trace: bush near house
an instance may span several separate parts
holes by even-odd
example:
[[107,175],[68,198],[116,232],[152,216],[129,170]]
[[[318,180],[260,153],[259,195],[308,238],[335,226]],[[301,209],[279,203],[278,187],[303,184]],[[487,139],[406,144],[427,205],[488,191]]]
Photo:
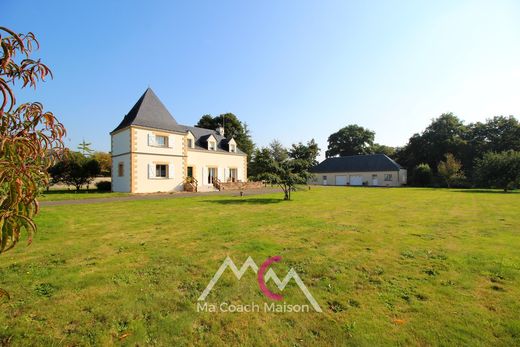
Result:
[[102,191],[111,191],[111,182],[107,181],[100,181],[96,183],[96,186],[97,190]]

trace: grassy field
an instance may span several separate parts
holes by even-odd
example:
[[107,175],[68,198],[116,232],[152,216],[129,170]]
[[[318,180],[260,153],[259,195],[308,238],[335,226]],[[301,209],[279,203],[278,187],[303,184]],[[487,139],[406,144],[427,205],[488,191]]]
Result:
[[[10,292],[11,299],[0,299],[0,345],[156,345],[169,346],[192,345],[281,345],[285,346],[376,345],[440,345],[503,346],[520,345],[520,194],[503,194],[495,192],[419,189],[330,188],[296,192],[293,201],[284,202],[279,194],[240,198],[225,196],[44,207],[37,221],[40,228],[32,246],[22,245],[0,257],[0,286]],[[196,312],[197,299],[223,260],[228,254],[239,267],[250,255],[259,266],[268,256],[281,255],[282,261],[271,266],[281,278],[293,266],[323,309],[323,313],[222,313]],[[227,271],[207,298],[207,302],[252,303],[269,302],[259,290],[255,275],[249,271],[239,281]],[[288,304],[306,304],[307,300],[292,281],[282,293]]]
[[98,198],[119,197],[125,196],[129,196],[131,194],[125,193],[117,193],[113,192],[99,191],[95,189],[89,190],[83,189],[78,191],[72,190],[63,190],[51,189],[51,190],[43,192],[38,201],[53,201],[74,200],[78,200]]

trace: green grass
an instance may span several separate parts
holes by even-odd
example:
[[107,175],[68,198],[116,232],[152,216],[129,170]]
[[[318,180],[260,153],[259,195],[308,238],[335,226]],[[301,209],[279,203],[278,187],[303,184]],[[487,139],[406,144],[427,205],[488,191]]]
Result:
[[119,193],[111,192],[99,191],[95,189],[87,190],[83,189],[78,191],[72,190],[62,190],[50,189],[52,190],[42,192],[42,194],[38,200],[41,201],[53,201],[74,200],[78,200],[98,198],[119,197],[125,196],[129,196],[131,194],[125,193]]
[[[0,286],[10,292],[11,300],[0,299],[0,344],[9,342],[15,345],[169,345],[284,345],[289,346],[372,345],[435,345],[508,346],[520,344],[520,195],[491,192],[422,189],[329,188],[296,192],[290,202],[280,201],[281,193],[241,198],[222,196],[44,207],[38,219],[39,231],[32,246],[21,245],[0,257]],[[283,261],[272,266],[281,277],[293,266],[323,309],[323,313],[196,313],[196,300],[227,254],[239,265],[250,255],[258,265],[269,256],[281,255]],[[207,302],[263,303],[266,299],[261,295],[253,273],[248,273],[239,281],[226,272],[208,297]],[[283,293],[288,303],[306,304],[305,298],[292,282]]]

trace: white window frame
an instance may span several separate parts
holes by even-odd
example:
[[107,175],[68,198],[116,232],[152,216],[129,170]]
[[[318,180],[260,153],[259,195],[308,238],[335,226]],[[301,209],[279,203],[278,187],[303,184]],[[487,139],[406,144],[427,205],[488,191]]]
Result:
[[384,174],[384,181],[386,182],[390,182],[394,179],[393,178],[392,174]]

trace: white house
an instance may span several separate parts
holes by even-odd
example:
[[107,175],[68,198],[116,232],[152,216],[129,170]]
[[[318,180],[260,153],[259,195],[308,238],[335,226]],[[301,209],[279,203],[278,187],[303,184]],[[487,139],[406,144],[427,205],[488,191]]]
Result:
[[247,182],[247,155],[238,148],[234,139],[225,139],[223,128],[217,131],[178,124],[152,90],[149,87],[120,123],[111,133],[112,177],[112,190],[116,192],[146,193],[180,191],[184,190],[207,191],[220,189],[220,185],[226,182]]

